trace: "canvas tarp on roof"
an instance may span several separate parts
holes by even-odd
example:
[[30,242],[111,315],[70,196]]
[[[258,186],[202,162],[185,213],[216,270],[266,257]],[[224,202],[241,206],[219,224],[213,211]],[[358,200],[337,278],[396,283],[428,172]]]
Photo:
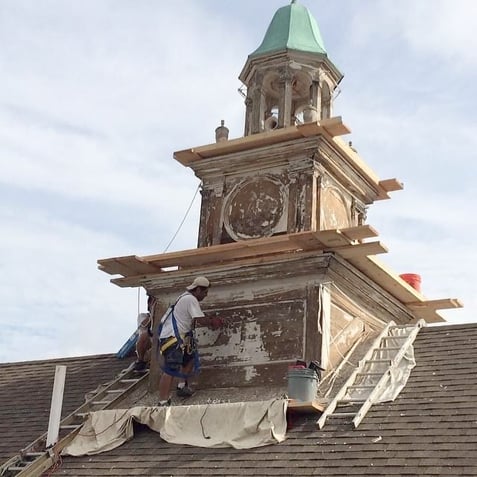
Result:
[[133,421],[144,424],[160,434],[161,438],[170,443],[181,444],[203,447],[232,447],[238,449],[245,449],[277,443],[284,440],[287,426],[286,417],[287,400],[282,399],[266,401],[163,407],[137,407],[126,409],[105,410],[90,413],[87,420],[76,437],[63,451],[63,455],[79,456],[96,454],[114,449],[133,437]]

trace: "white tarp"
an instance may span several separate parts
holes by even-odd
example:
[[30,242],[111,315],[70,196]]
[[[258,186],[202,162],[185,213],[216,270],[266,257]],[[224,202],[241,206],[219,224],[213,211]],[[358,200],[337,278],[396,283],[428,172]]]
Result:
[[284,440],[287,426],[286,419],[287,400],[283,399],[265,401],[185,406],[157,407],[136,407],[128,409],[105,410],[90,413],[86,421],[73,441],[63,449],[62,454],[75,456],[96,454],[116,448],[133,437],[133,421],[144,424],[160,434],[161,438],[170,443],[181,444],[203,447],[229,447],[244,449],[274,444]]

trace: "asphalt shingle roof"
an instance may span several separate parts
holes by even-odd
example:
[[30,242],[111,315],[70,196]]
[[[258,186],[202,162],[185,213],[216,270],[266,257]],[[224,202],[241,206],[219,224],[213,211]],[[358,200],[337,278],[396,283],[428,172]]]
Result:
[[93,390],[99,385],[109,381],[130,364],[130,360],[119,360],[113,354],[59,359],[0,364],[0,463],[4,462],[47,431],[55,371],[56,365],[67,365],[67,370],[62,413],[62,417],[67,416],[84,402],[85,394]]
[[276,445],[247,450],[221,449],[208,449],[174,445],[164,442],[159,435],[143,427],[138,427],[134,439],[117,449],[100,455],[76,458],[66,457],[54,475],[85,476],[124,476],[129,475],[168,476],[300,476],[316,475],[325,476],[378,475],[385,476],[477,476],[477,382],[475,370],[477,366],[477,324],[423,328],[415,341],[416,365],[405,388],[394,402],[373,406],[357,429],[353,429],[350,424],[329,421],[321,431],[316,425],[317,415],[292,416],[286,442]]

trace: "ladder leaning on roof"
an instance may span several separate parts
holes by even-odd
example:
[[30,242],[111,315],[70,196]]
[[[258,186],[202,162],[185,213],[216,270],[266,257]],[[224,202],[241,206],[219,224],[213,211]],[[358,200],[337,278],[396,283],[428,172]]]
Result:
[[145,380],[149,373],[148,370],[140,375],[136,374],[131,366],[120,372],[116,378],[101,389],[97,391],[72,413],[63,419],[60,424],[60,430],[65,434],[50,448],[46,449],[46,433],[28,445],[17,455],[0,465],[0,477],[37,477],[55,464],[61,451],[73,438],[82,426],[84,415],[89,412],[111,408],[123,398],[137,388]]
[[[388,324],[376,339],[357,367],[327,407],[317,422],[320,429],[324,426],[327,419],[331,417],[346,418],[353,417],[352,422],[356,429],[369,409],[377,400],[391,379],[391,373],[396,370],[414,341],[419,331],[425,324],[425,320],[420,320],[414,325],[397,326],[393,321]],[[355,397],[351,396],[354,391],[362,394]],[[345,408],[346,412],[334,411]],[[374,368],[381,366],[380,371]],[[370,367],[375,369],[366,371]],[[350,398],[345,397],[351,394]]]

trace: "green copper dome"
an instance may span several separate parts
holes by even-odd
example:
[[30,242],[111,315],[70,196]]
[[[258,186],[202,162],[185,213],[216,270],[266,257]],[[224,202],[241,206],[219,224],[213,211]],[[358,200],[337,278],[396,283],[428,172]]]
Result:
[[275,14],[268,28],[261,45],[249,57],[254,57],[277,52],[289,50],[294,50],[313,53],[326,54],[324,44],[316,21],[306,7],[297,3],[293,0],[291,4],[280,8]]

